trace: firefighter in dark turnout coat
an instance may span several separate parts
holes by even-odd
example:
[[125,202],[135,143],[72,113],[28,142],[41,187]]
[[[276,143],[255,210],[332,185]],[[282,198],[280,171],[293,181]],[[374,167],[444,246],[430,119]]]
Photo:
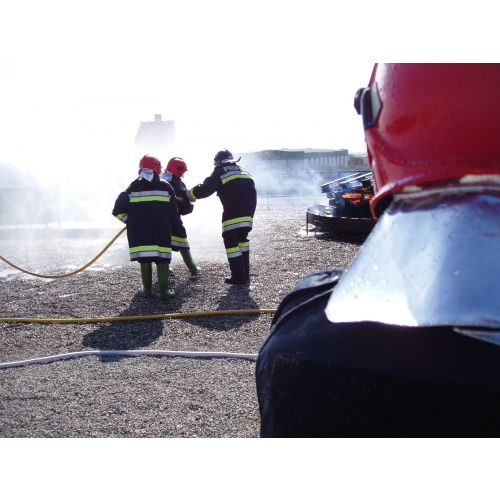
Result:
[[230,151],[226,149],[218,152],[214,158],[215,167],[211,175],[202,182],[188,191],[191,201],[217,193],[223,206],[222,223],[222,235],[231,273],[231,277],[224,279],[227,284],[247,284],[250,278],[249,269],[250,244],[248,235],[252,228],[257,199],[254,181],[249,173],[242,170]]
[[175,157],[170,159],[165,170],[161,176],[161,178],[169,183],[173,188],[176,195],[178,207],[178,211],[177,215],[174,219],[172,227],[172,251],[179,251],[186,265],[193,276],[197,276],[200,269],[193,261],[185,227],[181,218],[183,216],[192,213],[193,209],[193,205],[190,201],[186,186],[182,180],[182,177],[187,170],[187,163],[181,158]]
[[174,191],[168,182],[160,180],[161,164],[159,160],[146,154],[141,160],[139,166],[139,177],[131,183],[129,187],[117,197],[112,213],[117,218],[127,225],[127,235],[129,244],[130,260],[140,262],[144,296],[151,296],[152,280],[152,262],[156,262],[161,299],[169,299],[175,295],[173,291],[168,289],[169,277],[169,263],[171,259],[171,231],[172,223],[177,213],[177,202]]
[[320,272],[307,277],[282,302],[274,318],[270,332],[257,358],[256,379],[261,418],[261,436],[270,437],[500,437],[500,268],[498,260],[500,237],[498,222],[500,215],[500,64],[384,64],[375,66],[368,86],[357,91],[354,104],[363,121],[368,157],[372,168],[375,192],[370,211],[379,221],[345,273],[336,270]]

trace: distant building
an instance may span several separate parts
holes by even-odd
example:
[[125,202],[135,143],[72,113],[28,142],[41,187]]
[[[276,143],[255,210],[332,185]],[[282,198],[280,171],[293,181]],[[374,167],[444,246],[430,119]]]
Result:
[[370,170],[366,157],[349,154],[347,149],[332,150],[326,149],[280,149],[278,150],[266,150],[242,154],[241,166],[249,170],[255,180],[258,191],[263,194],[282,194],[307,195],[319,193],[321,184],[337,179],[350,171],[359,171]]
[[146,122],[141,122],[133,144],[146,154],[150,154],[162,157],[169,149],[175,145],[175,120],[163,121],[161,114],[154,114],[154,121]]

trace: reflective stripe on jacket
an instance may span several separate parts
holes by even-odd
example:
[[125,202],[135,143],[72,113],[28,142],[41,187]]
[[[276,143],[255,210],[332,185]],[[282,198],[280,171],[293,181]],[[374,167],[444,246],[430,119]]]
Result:
[[223,232],[240,227],[252,227],[252,222],[256,207],[257,197],[254,181],[248,172],[241,170],[240,166],[232,164],[215,167],[211,175],[205,179],[202,183],[192,188],[189,192],[190,199],[194,200],[207,197],[216,193],[222,203],[223,209],[222,219],[223,225]]
[[129,245],[130,259],[140,261],[169,261],[171,257],[171,229],[172,223],[177,214],[177,202],[174,190],[167,182],[163,181],[155,174],[151,182],[140,177],[131,183],[129,187],[117,197],[112,214],[127,225],[127,234]]

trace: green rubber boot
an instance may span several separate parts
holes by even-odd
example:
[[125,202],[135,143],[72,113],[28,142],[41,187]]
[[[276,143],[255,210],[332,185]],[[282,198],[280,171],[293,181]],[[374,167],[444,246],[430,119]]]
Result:
[[157,269],[158,279],[160,291],[160,298],[163,300],[167,300],[175,296],[175,292],[168,288],[169,284],[169,276],[170,272],[168,263],[157,263]]
[[180,249],[180,252],[182,257],[192,276],[194,277],[198,276],[200,269],[194,262],[192,258],[192,256],[189,249],[183,248],[184,249]]
[[142,284],[143,284],[142,291],[145,297],[151,297],[152,293],[152,267],[151,263],[147,263],[141,262],[140,264]]

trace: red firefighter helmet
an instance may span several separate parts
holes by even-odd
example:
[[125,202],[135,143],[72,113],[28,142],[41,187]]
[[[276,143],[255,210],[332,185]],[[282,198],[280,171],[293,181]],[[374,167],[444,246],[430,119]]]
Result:
[[152,156],[146,155],[145,154],[140,161],[139,168],[140,170],[144,169],[148,169],[153,171],[154,172],[159,175],[161,172],[161,161],[156,158]]
[[362,115],[369,160],[372,167],[375,193],[372,205],[372,212],[377,218],[389,203],[395,193],[418,189],[425,185],[457,181],[466,175],[500,175],[500,64],[375,64],[368,88],[359,89],[355,97],[355,109]]
[[177,157],[175,157],[170,159],[167,165],[166,170],[176,176],[180,177],[188,170],[186,162],[181,158]]

